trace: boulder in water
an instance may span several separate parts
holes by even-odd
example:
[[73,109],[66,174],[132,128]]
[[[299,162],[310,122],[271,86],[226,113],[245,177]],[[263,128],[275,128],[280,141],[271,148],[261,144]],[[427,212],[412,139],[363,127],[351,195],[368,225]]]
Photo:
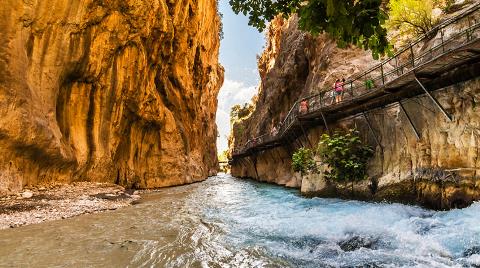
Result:
[[363,248],[376,249],[375,246],[378,240],[378,239],[369,238],[369,237],[354,236],[346,240],[339,242],[338,244],[342,250],[347,252],[350,251],[354,251]]
[[480,254],[480,246],[474,246],[464,251],[463,256],[465,257],[469,257],[476,254]]

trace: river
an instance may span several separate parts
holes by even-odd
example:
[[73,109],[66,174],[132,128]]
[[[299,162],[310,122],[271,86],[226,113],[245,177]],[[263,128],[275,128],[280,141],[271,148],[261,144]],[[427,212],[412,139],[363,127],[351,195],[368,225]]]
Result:
[[297,191],[277,186],[233,178],[229,175],[219,175],[201,183],[164,189],[144,196],[140,204],[114,211],[0,231],[0,267],[473,267],[480,264],[480,204],[476,203],[468,208],[443,212],[437,212],[400,204],[372,203],[317,198],[309,199],[301,197]]

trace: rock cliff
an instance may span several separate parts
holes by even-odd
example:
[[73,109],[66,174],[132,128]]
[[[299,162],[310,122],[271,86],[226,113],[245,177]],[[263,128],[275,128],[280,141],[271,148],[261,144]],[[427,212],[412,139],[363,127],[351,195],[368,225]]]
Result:
[[[270,130],[285,118],[292,105],[301,97],[316,93],[333,84],[336,79],[346,78],[354,73],[358,73],[376,64],[370,53],[357,48],[340,49],[333,40],[324,35],[316,37],[299,30],[296,18],[285,19],[277,18],[270,23],[267,34],[267,46],[260,58],[258,63],[261,80],[255,111],[250,117],[243,121],[234,125],[231,140],[232,148],[246,143],[248,139],[261,135],[266,130]],[[283,184],[294,187],[299,187],[301,183],[299,176],[292,173],[290,163],[292,147],[264,151],[265,156],[258,159],[257,170],[242,171],[243,166],[232,166],[232,174],[239,176],[257,177],[261,180]]]
[[0,7],[0,138],[0,193],[16,191],[26,185],[56,182],[87,181],[113,182],[129,187],[149,188],[183,184],[204,179],[217,171],[215,115],[217,104],[216,96],[223,81],[223,69],[218,63],[219,35],[220,21],[215,0],[151,0],[119,0],[83,1],[77,0],[27,1],[5,0]]
[[[369,180],[355,185],[353,190],[339,185],[332,185],[315,176],[301,176],[293,172],[290,165],[293,151],[300,146],[309,147],[318,143],[320,137],[325,131],[324,127],[320,126],[307,130],[308,139],[301,137],[284,146],[260,152],[234,163],[232,167],[232,175],[240,177],[248,177],[292,187],[302,187],[303,192],[320,196],[353,198],[375,200],[388,200],[422,204],[429,207],[442,208],[461,207],[480,199],[480,167],[479,154],[480,132],[480,119],[478,111],[478,102],[480,98],[480,80],[476,79],[438,90],[434,94],[455,120],[449,123],[427,96],[410,99],[403,104],[411,115],[415,126],[420,131],[421,139],[417,140],[408,123],[404,113],[397,107],[388,107],[368,114],[381,145],[377,145],[364,117],[348,118],[331,125],[331,129],[344,129],[355,128],[360,131],[363,140],[373,146],[376,152],[369,166]],[[277,19],[272,22],[268,34],[268,46],[259,61],[261,82],[259,95],[255,110],[251,116],[233,127],[232,147],[241,146],[248,140],[270,130],[284,118],[291,107],[300,97],[319,92],[320,89],[330,85],[338,78],[347,78],[354,74],[367,69],[376,63],[369,53],[355,48],[340,49],[325,36],[313,37],[298,30],[295,17],[288,20]]]

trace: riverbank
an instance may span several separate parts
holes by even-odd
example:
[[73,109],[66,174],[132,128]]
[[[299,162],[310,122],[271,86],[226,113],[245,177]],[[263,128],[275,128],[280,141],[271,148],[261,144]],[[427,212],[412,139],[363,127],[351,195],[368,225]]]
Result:
[[69,185],[52,185],[50,186],[26,189],[22,192],[14,195],[0,197],[0,229],[14,228],[20,226],[44,222],[69,218],[80,215],[89,214],[112,210],[132,205],[136,201],[140,199],[139,193],[133,190],[127,190],[119,185],[104,183],[77,182]]
[[414,206],[320,198],[303,198],[297,190],[249,180],[238,179],[222,173],[203,182],[176,187],[162,188],[142,196],[141,202],[133,206],[106,213],[100,213],[0,231],[1,250],[0,261],[2,267],[239,267],[445,267],[480,267],[480,203],[475,203],[467,208],[447,211],[433,211]]

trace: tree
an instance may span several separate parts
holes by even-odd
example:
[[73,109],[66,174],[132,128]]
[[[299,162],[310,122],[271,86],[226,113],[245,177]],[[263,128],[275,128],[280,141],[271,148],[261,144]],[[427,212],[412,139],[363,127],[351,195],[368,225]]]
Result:
[[316,164],[314,160],[314,156],[313,152],[309,149],[305,148],[302,147],[293,153],[292,158],[292,167],[295,172],[299,172],[303,175],[308,171],[316,171]]
[[335,39],[340,47],[344,47],[348,44],[353,44],[365,49],[371,49],[374,57],[377,58],[380,54],[384,54],[389,51],[390,47],[388,43],[386,29],[382,26],[387,18],[386,14],[381,8],[382,0],[268,0],[230,0],[229,2],[235,14],[242,13],[249,16],[249,24],[261,31],[266,27],[266,23],[270,21],[276,16],[280,14],[286,18],[293,14],[297,14],[299,18],[299,28],[315,35],[326,32]]
[[238,121],[247,117],[253,112],[254,108],[254,106],[250,104],[246,103],[243,106],[239,105],[238,104],[233,106],[231,109],[230,116],[230,120],[231,124],[232,124],[237,121]]
[[229,155],[228,150],[226,150],[218,154],[218,159],[220,162],[224,162],[228,161],[229,157]]
[[339,182],[347,183],[351,181],[353,189],[353,182],[365,179],[367,175],[367,165],[369,158],[373,156],[373,151],[370,147],[363,144],[357,132],[353,130],[351,130],[346,133],[336,132],[332,135],[324,134],[321,138],[317,150],[323,162],[327,164],[331,169],[331,171],[325,173],[325,178]]
[[388,21],[386,22],[386,26],[389,32],[396,32],[397,34],[393,37],[393,41],[398,41],[398,37],[402,37],[402,39],[410,39],[420,35],[425,34],[431,30],[438,21],[433,15],[433,11],[436,6],[441,6],[441,4],[431,0],[391,0],[389,4],[390,13]]

